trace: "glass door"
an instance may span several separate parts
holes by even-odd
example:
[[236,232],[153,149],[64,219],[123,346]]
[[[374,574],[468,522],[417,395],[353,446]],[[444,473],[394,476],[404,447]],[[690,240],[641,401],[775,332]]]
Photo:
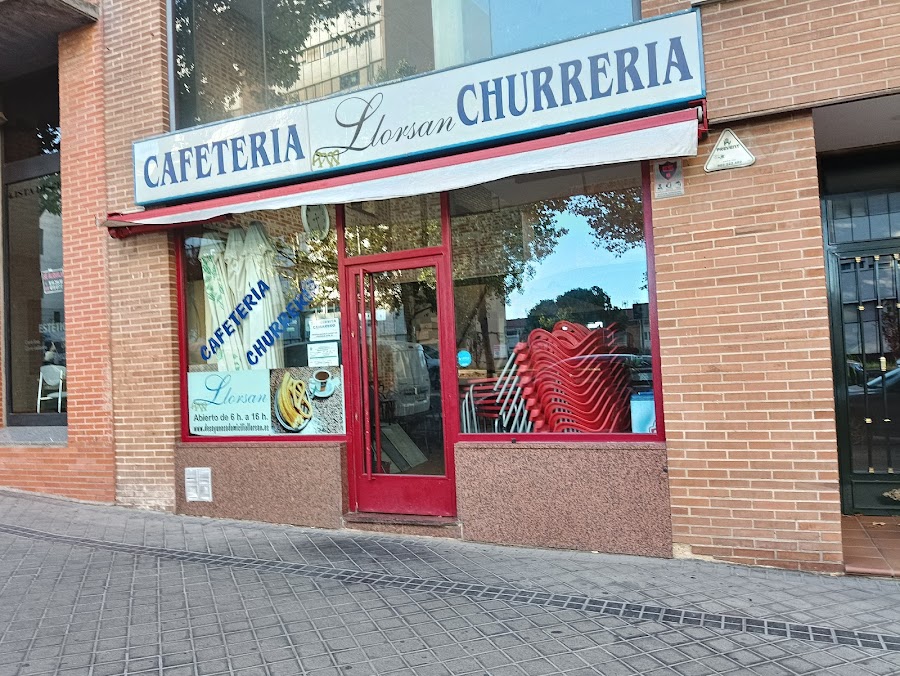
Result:
[[347,267],[348,284],[353,300],[351,356],[355,375],[349,452],[353,469],[352,511],[445,516],[456,514],[451,447],[447,442],[444,420],[448,418],[442,390],[442,356],[445,352],[440,327],[449,320],[438,292],[442,261],[440,255]]

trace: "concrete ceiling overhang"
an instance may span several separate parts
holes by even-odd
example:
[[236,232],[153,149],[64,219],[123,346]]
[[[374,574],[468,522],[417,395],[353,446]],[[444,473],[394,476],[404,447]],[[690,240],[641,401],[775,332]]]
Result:
[[816,150],[820,153],[900,143],[900,94],[893,94],[824,106],[813,110]]
[[57,60],[57,40],[60,33],[97,21],[100,9],[94,4],[86,0],[0,0],[0,83],[55,64]]

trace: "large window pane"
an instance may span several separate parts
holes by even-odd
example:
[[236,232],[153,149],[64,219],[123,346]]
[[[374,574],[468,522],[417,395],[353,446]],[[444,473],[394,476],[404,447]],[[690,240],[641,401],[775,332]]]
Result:
[[345,253],[348,257],[369,255],[440,246],[441,238],[440,197],[436,194],[431,194],[406,198],[349,204],[345,210]]
[[66,410],[65,382],[66,346],[63,295],[62,229],[59,173],[40,178],[9,184],[7,190],[9,265],[9,329],[10,413],[57,413]]
[[188,231],[185,240],[185,300],[188,366],[188,429],[195,435],[221,436],[316,435],[343,434],[345,430],[335,215],[333,207],[317,206],[247,214],[231,218],[228,222]]
[[463,433],[524,432],[655,433],[647,271],[640,167],[634,166],[517,177],[450,193],[456,323],[462,426]]
[[561,12],[558,0],[317,0],[302,3],[274,0],[174,0],[172,23],[174,51],[176,125],[180,128],[246,114],[400,78],[501,55],[629,23],[635,19],[632,0],[569,0]]

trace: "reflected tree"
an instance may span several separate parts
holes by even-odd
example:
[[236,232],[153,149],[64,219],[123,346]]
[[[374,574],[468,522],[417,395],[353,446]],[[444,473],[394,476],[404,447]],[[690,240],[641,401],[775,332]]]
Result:
[[[465,270],[459,276],[466,281],[457,285],[457,347],[469,349],[476,364],[492,376],[496,371],[490,338],[489,307],[492,303],[505,303],[511,293],[522,290],[534,274],[538,265],[555,251],[558,243],[569,231],[560,224],[560,216],[567,214],[576,215],[586,220],[591,229],[594,245],[618,256],[644,244],[644,224],[641,186],[634,186],[567,197],[545,199],[504,210],[472,215],[481,231],[490,232],[490,245],[478,247],[472,261],[464,261]],[[529,331],[539,327],[550,329],[555,322],[564,319],[584,324],[600,320],[607,326],[613,322],[626,323],[625,311],[612,305],[608,295],[599,287],[573,289],[556,298],[543,300],[529,312],[526,324]]]
[[584,217],[592,229],[596,245],[607,250],[615,255],[619,256],[634,248],[643,246],[645,240],[644,233],[644,216],[641,186],[605,191],[569,198],[566,208],[569,212]]
[[543,299],[529,311],[526,321],[526,327],[528,331],[540,328],[550,331],[558,321],[566,321],[586,325],[600,321],[605,328],[615,324],[624,325],[627,321],[627,316],[624,310],[613,305],[610,296],[597,285],[590,288],[578,288],[572,289],[552,299]]
[[179,127],[224,118],[239,105],[260,110],[290,103],[287,94],[300,79],[310,36],[321,30],[332,40],[351,46],[359,45],[374,38],[374,30],[366,28],[367,18],[380,11],[380,6],[365,0],[174,0],[174,41],[177,96],[179,100]]

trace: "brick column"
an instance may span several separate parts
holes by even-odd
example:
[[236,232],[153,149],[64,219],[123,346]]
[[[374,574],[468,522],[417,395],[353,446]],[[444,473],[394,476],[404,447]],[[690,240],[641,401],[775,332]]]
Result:
[[[112,356],[115,415],[117,498],[120,503],[162,509],[174,509],[174,446],[179,433],[179,387],[176,338],[177,328],[173,248],[166,234],[140,235],[124,241],[106,240],[110,277],[112,324]],[[104,5],[106,56],[106,152],[109,211],[123,211],[133,208],[131,141],[168,130],[166,16],[164,0],[105,0]]]
[[743,563],[815,570],[841,570],[840,507],[826,285],[812,117],[808,112],[732,125],[734,130],[757,158],[755,166],[706,174],[702,167],[721,130],[716,128],[685,167],[686,196],[653,202],[660,337],[675,544],[689,545],[693,553]]

